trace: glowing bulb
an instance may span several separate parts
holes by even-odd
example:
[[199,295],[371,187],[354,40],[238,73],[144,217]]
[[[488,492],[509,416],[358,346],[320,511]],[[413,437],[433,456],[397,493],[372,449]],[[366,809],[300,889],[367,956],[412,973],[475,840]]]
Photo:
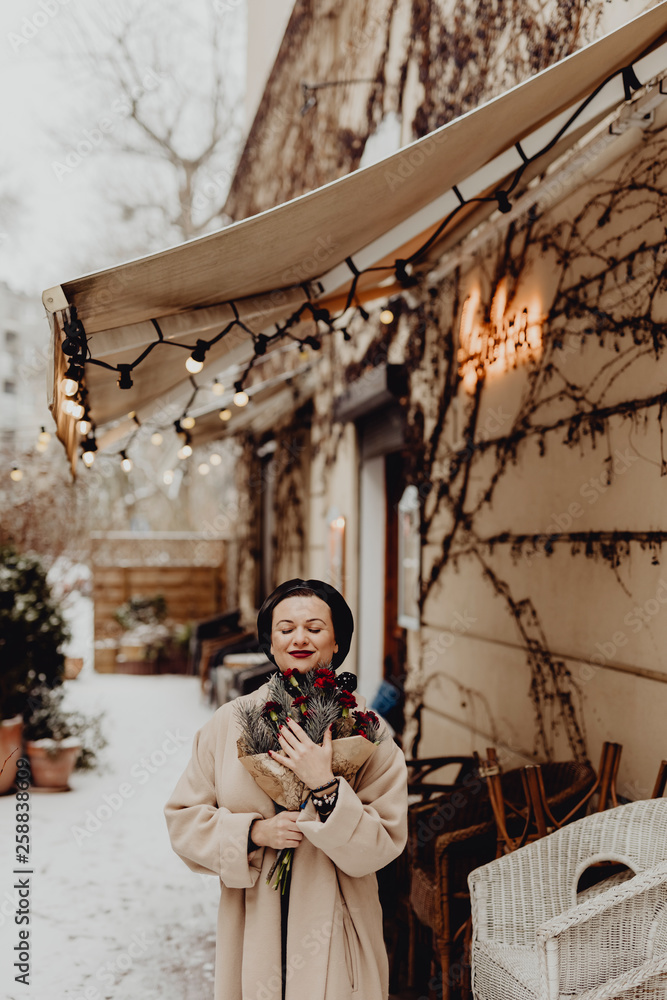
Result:
[[225,390],[225,385],[219,382],[215,382],[212,387],[212,390],[215,395],[222,395]]
[[65,413],[71,415],[73,408],[77,405],[73,399],[66,399],[63,405],[63,409]]
[[41,454],[45,452],[47,448],[47,445],[42,443],[38,441],[35,447],[36,447],[36,451]]
[[244,391],[239,391],[234,394],[233,401],[235,405],[239,407],[243,407],[247,405],[249,398],[248,394]]
[[188,372],[192,374],[196,374],[202,371],[204,365],[203,361],[198,361],[191,356],[185,361],[185,366]]
[[73,396],[77,392],[78,388],[78,383],[74,379],[68,378],[64,378],[61,382],[61,388],[65,396]]
[[163,436],[158,432],[154,432],[151,437],[151,443],[156,446],[160,446],[163,440]]
[[219,418],[223,421],[228,421],[232,416],[231,410],[227,409],[222,409],[219,413]]
[[222,457],[217,453],[212,453],[209,458],[210,465],[215,466],[219,466],[222,462]]
[[163,481],[166,485],[170,485],[173,481],[174,477],[174,471],[168,468],[163,474]]
[[178,450],[178,458],[182,460],[187,458],[192,455],[193,448],[189,444],[185,444]]
[[23,471],[15,467],[10,471],[10,477],[14,482],[18,482],[22,480],[23,476]]
[[129,419],[134,419],[136,416],[136,411],[133,410],[128,412],[127,417]]
[[124,456],[121,461],[121,468],[127,473],[132,470],[133,465],[132,460],[126,456]]
[[78,427],[79,432],[82,436],[86,436],[92,428],[92,425],[90,421],[86,419],[79,420]]
[[199,464],[198,468],[198,472],[202,475],[207,475],[210,471],[210,466],[206,462]]
[[82,456],[82,460],[87,467],[91,467],[95,459],[95,453],[92,451],[85,451]]
[[69,410],[70,415],[77,421],[84,417],[85,409],[82,405],[74,402]]
[[477,382],[477,374],[474,365],[467,365],[463,377],[463,384],[466,391],[470,393],[474,392]]
[[38,443],[45,446],[50,442],[51,436],[49,432],[43,429],[38,436]]
[[194,427],[196,422],[194,417],[190,416],[185,416],[187,417],[182,418],[180,422],[182,427],[188,430]]
[[394,316],[393,312],[389,309],[385,309],[381,311],[379,319],[382,323],[386,325],[390,324],[393,320]]
[[344,517],[340,516],[333,521],[333,527],[338,528],[336,529],[341,529],[345,527],[345,521]]

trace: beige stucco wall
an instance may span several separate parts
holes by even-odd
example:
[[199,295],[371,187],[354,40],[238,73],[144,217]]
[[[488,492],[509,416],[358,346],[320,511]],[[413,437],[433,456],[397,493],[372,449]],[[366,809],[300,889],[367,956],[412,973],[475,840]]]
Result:
[[[667,571],[664,555],[633,542],[616,567],[556,540],[551,555],[544,550],[547,537],[564,532],[665,530],[666,525],[667,477],[661,474],[661,438],[658,405],[631,415],[614,414],[597,432],[595,447],[588,433],[573,447],[563,443],[569,425],[544,435],[545,453],[541,455],[536,434],[519,443],[515,458],[504,465],[491,502],[471,515],[470,533],[457,535],[451,550],[471,548],[455,567],[451,557],[425,603],[420,641],[411,644],[412,681],[423,693],[421,755],[464,752],[497,745],[506,764],[586,753],[596,764],[604,739],[624,744],[619,780],[620,793],[632,798],[650,794],[660,761],[665,756],[664,715],[667,708]],[[640,316],[659,338],[667,306],[667,294],[659,279],[663,260],[637,252],[631,276],[614,268],[612,258],[631,257],[643,243],[661,248],[664,180],[664,126],[657,122],[654,134],[644,136],[635,150],[541,216],[528,251],[513,280],[508,313],[539,302],[548,336],[561,329],[565,346],[549,356],[561,373],[536,391],[543,403],[531,419],[546,427],[576,412],[567,386],[590,386],[583,410],[664,393],[667,367],[661,354],[655,355],[646,331],[634,346],[630,329]],[[495,239],[478,251],[477,263],[453,286],[445,286],[439,306],[441,330],[435,331],[420,375],[440,349],[437,342],[450,323],[457,332],[460,313],[451,305],[456,292],[460,304],[475,283],[483,288],[479,316],[488,310],[496,281],[517,267],[517,254],[508,253],[501,265],[504,234],[500,230]],[[512,429],[530,388],[528,366],[488,377],[482,393],[475,441],[504,436]],[[591,310],[610,314],[602,325],[603,343],[590,333],[582,347],[578,337],[591,317],[550,317],[558,282],[580,303],[587,297],[582,288],[599,272],[602,283],[590,281]],[[448,460],[448,446],[459,444],[472,398],[461,388],[448,418],[435,467],[437,484]],[[492,449],[473,454],[465,511],[474,511],[499,466]],[[556,232],[578,218],[586,238],[571,244],[573,259],[565,266],[540,245],[539,233]],[[426,580],[453,522],[445,504],[432,521],[423,551],[422,574]],[[537,550],[512,553],[509,545],[498,544],[491,553],[476,542],[503,532],[543,536]],[[549,654],[531,666],[525,645],[531,640]],[[596,224],[612,190],[614,210],[607,225]],[[616,349],[609,331],[616,324],[627,333]],[[424,410],[434,413],[435,392]]]

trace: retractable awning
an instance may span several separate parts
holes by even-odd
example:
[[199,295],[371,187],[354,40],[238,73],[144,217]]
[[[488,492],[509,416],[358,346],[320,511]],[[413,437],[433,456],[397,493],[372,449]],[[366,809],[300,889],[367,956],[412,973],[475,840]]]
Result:
[[[496,98],[382,160],[280,206],[193,241],[46,290],[42,298],[52,325],[53,375],[50,404],[74,471],[80,438],[75,418],[65,412],[62,380],[77,343],[85,344],[84,382],[92,421],[101,430],[135,412],[141,422],[164,420],[165,408],[184,406],[197,385],[209,384],[215,375],[273,350],[273,338],[257,347],[256,336],[290,320],[307,303],[339,312],[347,302],[390,293],[405,279],[406,265],[396,266],[396,260],[418,263],[417,251],[433,248],[486,198],[487,210],[507,210],[519,182],[537,173],[593,125],[667,67],[667,0],[644,14]],[[206,363],[200,374],[189,376],[183,363],[200,341]],[[127,389],[117,385],[122,370]]]

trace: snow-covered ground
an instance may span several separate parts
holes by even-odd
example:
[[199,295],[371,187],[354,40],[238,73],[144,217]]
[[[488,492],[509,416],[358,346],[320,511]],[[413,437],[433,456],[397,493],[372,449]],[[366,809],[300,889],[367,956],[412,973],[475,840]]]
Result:
[[214,937],[218,894],[217,879],[192,873],[171,850],[162,809],[188,760],[194,733],[210,717],[212,710],[201,698],[198,678],[177,676],[96,675],[92,669],[85,627],[70,645],[71,656],[85,654],[85,668],[76,680],[67,682],[66,707],[106,713],[103,724],[110,745],[103,751],[104,770],[73,773],[71,791],[58,794],[30,793],[32,874],[30,886],[30,986],[15,981],[14,963],[21,928],[13,921],[16,907],[14,837],[15,795],[0,796],[0,997],[42,1000],[204,1000],[213,996]]

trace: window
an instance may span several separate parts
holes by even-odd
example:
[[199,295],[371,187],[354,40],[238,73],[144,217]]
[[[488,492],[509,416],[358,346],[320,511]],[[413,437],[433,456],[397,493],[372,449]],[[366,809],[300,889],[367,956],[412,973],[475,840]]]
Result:
[[8,395],[16,395],[16,385],[15,381],[11,380],[3,380],[3,392]]

